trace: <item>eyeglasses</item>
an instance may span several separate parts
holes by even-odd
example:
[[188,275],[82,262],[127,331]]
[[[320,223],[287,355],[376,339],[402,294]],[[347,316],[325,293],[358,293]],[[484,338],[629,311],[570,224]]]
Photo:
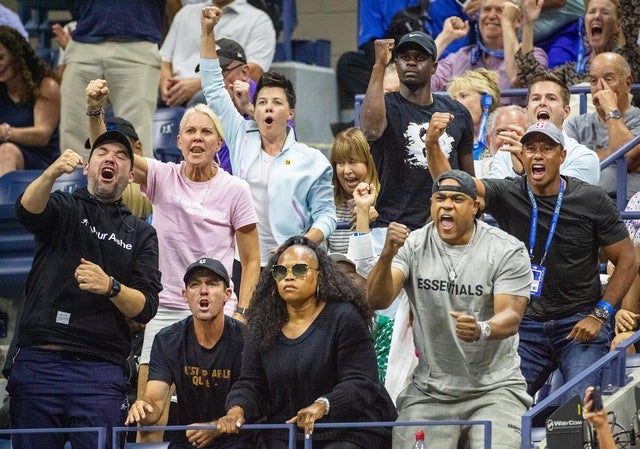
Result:
[[[294,277],[299,278],[306,276],[309,270],[314,270],[318,271],[318,268],[309,267],[307,264],[299,263],[294,265],[290,268]],[[290,269],[283,265],[275,265],[271,267],[271,272],[274,279],[278,282],[285,279]]]
[[225,76],[231,72],[239,68],[244,66],[244,64],[238,64],[238,65],[231,67],[230,68],[228,64],[227,66],[221,68],[223,76]]

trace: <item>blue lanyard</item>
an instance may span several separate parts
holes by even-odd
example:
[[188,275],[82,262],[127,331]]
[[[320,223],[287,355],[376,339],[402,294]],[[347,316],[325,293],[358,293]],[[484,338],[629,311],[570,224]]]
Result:
[[576,66],[576,70],[579,75],[581,75],[584,73],[586,64],[585,51],[584,38],[583,34],[584,24],[584,20],[582,16],[580,16],[579,21],[578,28],[579,26],[578,33],[578,52]]
[[485,46],[482,41],[482,38],[479,32],[478,24],[476,22],[475,27],[476,41],[476,45],[472,47],[470,54],[470,61],[472,65],[476,65],[479,61],[482,52],[495,57],[499,59],[504,59],[504,50],[492,50]]
[[[561,179],[559,192],[557,198],[552,218],[548,236],[545,244],[544,253],[541,259],[540,265],[543,265],[550,247],[557,225],[559,218],[560,210],[563,198],[565,186],[565,180]],[[531,191],[529,184],[525,181],[527,191],[532,207],[532,215],[530,229],[530,237],[529,242],[530,246],[529,255],[532,261],[534,256],[533,252],[536,240],[538,213],[537,203],[534,196]]]
[[485,92],[482,96],[481,101],[483,107],[483,111],[479,128],[477,141],[474,145],[473,156],[474,160],[478,160],[484,150],[488,146],[486,140],[486,126],[489,114],[489,110],[492,105],[493,101],[493,97]]

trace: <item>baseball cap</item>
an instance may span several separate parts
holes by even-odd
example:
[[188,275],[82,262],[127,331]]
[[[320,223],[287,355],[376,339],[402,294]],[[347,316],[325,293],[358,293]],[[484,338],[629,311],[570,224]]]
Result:
[[[466,172],[459,170],[450,170],[437,177],[433,184],[432,191],[432,195],[440,191],[453,191],[463,193],[475,200],[477,199],[477,189],[473,177]],[[452,179],[458,182],[459,186],[449,185],[440,185],[440,182],[446,179]]]
[[89,159],[90,159],[92,154],[95,149],[104,144],[109,143],[119,143],[126,147],[125,148],[130,159],[132,164],[134,159],[132,146],[128,137],[124,134],[118,131],[108,131],[98,136],[94,142],[90,152]]
[[528,128],[526,132],[521,138],[521,143],[524,144],[537,134],[543,134],[547,136],[552,139],[555,143],[560,144],[564,149],[564,138],[562,132],[552,123],[548,121],[541,121],[537,123],[532,125]]
[[[112,118],[105,119],[105,123],[107,131],[118,131],[126,136],[130,137],[134,141],[140,140],[134,127],[129,121],[120,117],[110,117]],[[85,148],[87,149],[91,148],[90,140],[88,138],[85,142]]]
[[343,254],[339,253],[330,253],[328,257],[332,260],[337,263],[342,262],[347,263],[353,266],[353,267],[357,267],[356,266],[355,262],[354,262]]
[[[244,49],[237,41],[227,38],[222,38],[216,42],[216,51],[220,66],[224,67],[233,61],[237,61],[247,65],[247,57]],[[195,72],[199,72],[200,68],[199,64],[195,67]]]
[[204,268],[208,269],[221,278],[225,284],[226,287],[229,287],[230,281],[228,273],[226,269],[222,263],[218,260],[209,258],[202,258],[192,263],[189,267],[188,267],[183,279],[185,284],[187,284],[190,278],[197,269]]
[[399,42],[394,50],[396,54],[400,52],[405,47],[412,43],[417,45],[421,48],[435,60],[437,55],[437,47],[432,37],[429,35],[421,31],[412,31],[402,36]]

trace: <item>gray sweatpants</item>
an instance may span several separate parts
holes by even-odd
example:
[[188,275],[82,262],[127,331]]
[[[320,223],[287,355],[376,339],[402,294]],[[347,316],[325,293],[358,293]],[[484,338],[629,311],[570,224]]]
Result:
[[[399,414],[398,421],[471,420],[487,420],[492,422],[492,449],[519,449],[521,418],[531,405],[532,400],[524,388],[501,388],[468,398],[453,399],[445,402],[426,395],[411,384],[398,396],[397,405]],[[425,446],[431,449],[454,449],[460,447],[468,447],[472,449],[484,449],[484,427],[480,425],[472,426],[451,426],[393,427],[393,449],[405,449],[413,446],[416,431],[422,429],[425,433]]]

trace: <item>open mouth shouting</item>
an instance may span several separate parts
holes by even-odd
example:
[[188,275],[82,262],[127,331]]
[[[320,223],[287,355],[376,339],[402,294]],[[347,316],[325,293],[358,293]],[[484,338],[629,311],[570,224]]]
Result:
[[440,226],[442,230],[450,230],[454,228],[455,224],[455,222],[452,215],[448,214],[441,214],[439,222],[440,222]]
[[539,110],[536,116],[537,121],[546,121],[550,120],[550,115],[548,111],[544,110]]
[[113,180],[116,176],[116,168],[110,165],[106,165],[101,168],[100,173],[100,177],[102,180],[109,181]]
[[202,311],[208,311],[210,303],[209,299],[205,297],[202,298],[201,297],[198,303],[199,309]]
[[531,169],[531,175],[533,179],[537,180],[542,179],[546,171],[546,167],[542,164],[532,164]]

